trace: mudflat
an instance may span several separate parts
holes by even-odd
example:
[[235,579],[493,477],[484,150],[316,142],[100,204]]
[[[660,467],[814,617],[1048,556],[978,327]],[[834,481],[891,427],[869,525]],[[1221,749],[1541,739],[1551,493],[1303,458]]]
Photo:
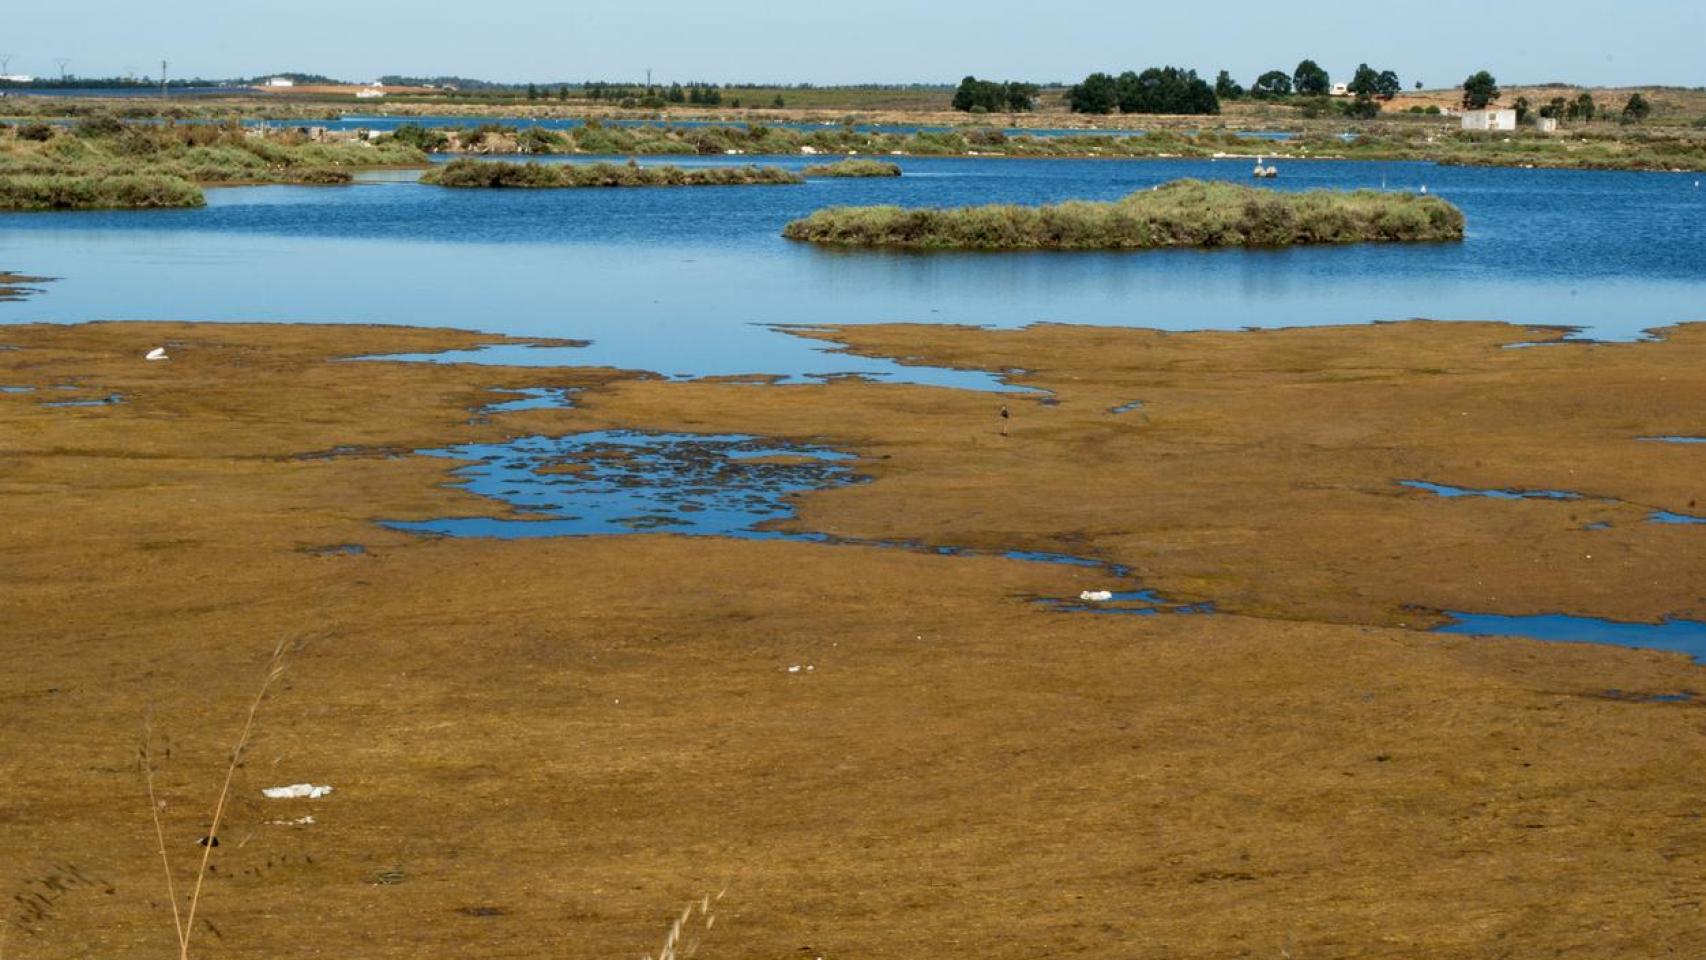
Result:
[[[195,953],[604,957],[656,953],[677,916],[699,956],[800,957],[1113,954],[1137,957],[1442,957],[1696,954],[1706,948],[1701,702],[1650,699],[1700,691],[1700,669],[1684,656],[1612,647],[1427,633],[1444,611],[1706,617],[1699,527],[1651,522],[1653,512],[1699,513],[1702,448],[1639,438],[1706,432],[1706,332],[1684,325],[1643,344],[1512,346],[1560,331],[1422,323],[1200,335],[1040,325],[1020,332],[898,325],[803,331],[852,351],[1003,371],[1032,393],[1000,395],[876,383],[672,382],[629,371],[350,361],[349,356],[460,349],[505,338],[468,332],[385,327],[118,323],[0,330],[0,414],[0,622],[9,664],[0,678],[0,866],[10,958],[170,956],[176,941],[138,756],[146,725],[178,895],[185,894],[237,732],[275,646],[285,642],[285,672],[261,706],[198,909]],[[519,514],[457,486],[456,463],[412,450],[611,429],[764,435],[852,452],[865,482],[799,495],[787,527],[864,544],[643,535],[506,541],[415,536],[378,521]],[[1060,612],[1035,600],[1133,588],[1132,581],[1215,613],[1122,617]],[[1065,553],[1131,567],[1131,579],[1101,569],[871,545]],[[1577,500],[1440,498],[1405,479],[1471,488],[1569,491]],[[523,386],[574,389],[572,408],[484,412]],[[266,800],[260,790],[299,782],[334,786],[322,799]]]

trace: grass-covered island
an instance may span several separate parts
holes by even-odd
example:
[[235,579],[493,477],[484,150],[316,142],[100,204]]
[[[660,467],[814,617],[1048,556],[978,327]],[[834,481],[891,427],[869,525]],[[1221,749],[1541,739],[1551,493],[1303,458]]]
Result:
[[1204,248],[1397,241],[1438,241],[1462,239],[1465,220],[1458,208],[1438,198],[1391,192],[1318,190],[1290,193],[1231,184],[1182,179],[1111,202],[1074,202],[1036,207],[996,205],[950,209],[909,209],[893,206],[829,208],[788,224],[782,234],[790,239],[831,245],[947,249],[1144,249],[1178,247]]
[[886,177],[899,177],[903,174],[901,167],[893,162],[850,158],[835,163],[810,165],[804,168],[803,175],[807,177],[875,178]]
[[426,154],[406,143],[318,142],[297,132],[210,124],[152,124],[128,123],[100,114],[66,127],[37,123],[0,128],[0,210],[196,207],[204,205],[201,185],[272,183],[321,184],[349,183],[352,169],[425,165]]
[[635,163],[549,164],[458,159],[428,170],[420,182],[446,187],[469,188],[583,188],[606,187],[763,185],[796,184],[804,182],[799,175],[777,167],[740,166],[687,169],[675,166],[641,166]]

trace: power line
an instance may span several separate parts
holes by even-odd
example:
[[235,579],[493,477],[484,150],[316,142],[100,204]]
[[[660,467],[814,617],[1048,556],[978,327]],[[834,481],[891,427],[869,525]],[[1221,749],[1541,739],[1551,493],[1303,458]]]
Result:
[[63,81],[67,79],[67,67],[71,58],[59,57],[54,59],[59,68],[60,72],[60,79]]

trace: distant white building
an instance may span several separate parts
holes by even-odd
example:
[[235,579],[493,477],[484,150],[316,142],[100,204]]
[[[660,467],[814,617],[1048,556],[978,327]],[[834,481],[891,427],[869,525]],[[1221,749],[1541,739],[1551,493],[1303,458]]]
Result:
[[386,92],[382,90],[372,87],[368,87],[358,91],[355,96],[360,99],[371,99],[382,98],[386,96]]
[[1515,109],[1483,109],[1465,111],[1461,118],[1461,129],[1467,131],[1514,131],[1517,127],[1517,115]]
[[1541,117],[1536,120],[1536,124],[1539,131],[1543,133],[1555,133],[1558,129],[1558,122],[1556,118],[1550,117]]
[[0,75],[0,82],[5,82],[23,84],[28,84],[33,82],[34,78],[30,75],[16,74],[18,75]]
[[1350,96],[1350,92],[1347,83],[1334,83],[1331,88],[1331,96],[1338,97],[1343,97]]
[[289,88],[294,86],[294,81],[287,77],[274,77],[266,80],[266,86],[276,88]]

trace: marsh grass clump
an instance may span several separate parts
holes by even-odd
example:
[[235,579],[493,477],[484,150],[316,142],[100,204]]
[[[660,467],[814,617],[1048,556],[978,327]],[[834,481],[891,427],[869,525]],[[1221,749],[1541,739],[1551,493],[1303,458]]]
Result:
[[799,175],[777,167],[742,166],[689,169],[673,166],[644,167],[635,163],[545,164],[459,159],[428,171],[422,178],[423,183],[460,188],[564,188],[796,184],[805,182]]
[[836,163],[811,165],[804,168],[802,172],[805,177],[834,177],[857,178],[880,177],[898,177],[903,174],[899,165],[891,162],[862,159],[845,159]]
[[938,249],[1122,249],[1251,247],[1368,242],[1461,240],[1465,219],[1457,207],[1435,197],[1365,190],[1286,193],[1231,184],[1180,180],[1112,202],[1073,202],[1036,207],[997,205],[951,209],[909,209],[891,206],[829,208],[788,224],[782,233],[786,238],[830,245]]
[[134,209],[199,207],[205,205],[204,195],[194,184],[180,177],[148,174],[138,175],[85,175],[28,174],[24,175],[0,175],[0,210],[20,211],[86,209]]
[[54,132],[40,140],[16,135],[0,137],[0,209],[137,208],[199,206],[204,202],[196,185],[268,183],[343,184],[353,180],[352,169],[392,166],[422,166],[427,155],[409,143],[316,142],[297,132],[259,132],[232,125],[148,125],[122,122],[102,113],[81,121],[69,132]]

